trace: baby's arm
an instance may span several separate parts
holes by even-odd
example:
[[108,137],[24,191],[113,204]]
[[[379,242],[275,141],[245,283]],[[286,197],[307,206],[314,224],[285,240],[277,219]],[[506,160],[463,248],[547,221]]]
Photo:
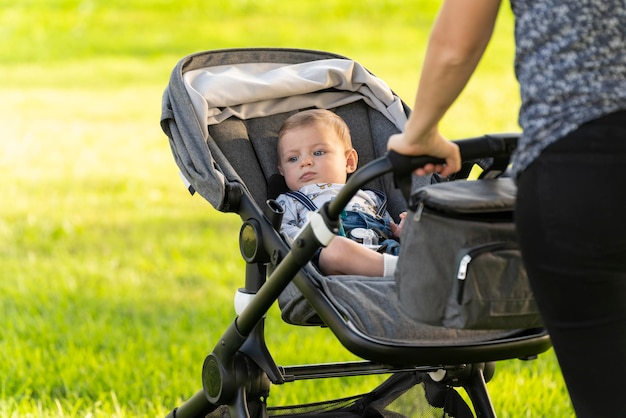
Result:
[[403,212],[399,214],[400,221],[397,225],[394,221],[390,222],[390,228],[393,235],[398,238],[400,237],[403,225],[407,214],[406,212]]

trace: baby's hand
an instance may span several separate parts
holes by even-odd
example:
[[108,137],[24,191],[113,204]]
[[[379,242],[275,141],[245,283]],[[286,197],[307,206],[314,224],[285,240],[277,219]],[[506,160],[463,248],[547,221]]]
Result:
[[400,222],[397,224],[393,223],[393,221],[390,225],[390,228],[393,235],[398,238],[400,237],[403,225],[407,214],[406,212],[401,212],[403,213],[399,214]]

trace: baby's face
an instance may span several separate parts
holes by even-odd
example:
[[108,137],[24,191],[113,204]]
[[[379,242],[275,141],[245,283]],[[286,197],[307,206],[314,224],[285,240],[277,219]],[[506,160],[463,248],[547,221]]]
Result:
[[356,168],[356,161],[350,157],[354,150],[346,150],[341,140],[332,128],[322,126],[306,126],[287,131],[280,140],[279,153],[279,170],[284,177],[290,190],[298,190],[302,187],[309,184],[338,183],[342,184],[346,182],[347,174],[353,172]]

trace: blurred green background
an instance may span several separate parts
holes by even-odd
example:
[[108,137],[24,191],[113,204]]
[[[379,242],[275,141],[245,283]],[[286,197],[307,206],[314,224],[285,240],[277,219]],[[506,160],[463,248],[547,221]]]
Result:
[[[244,267],[238,251],[239,218],[217,212],[198,196],[190,197],[181,183],[166,139],[159,126],[161,96],[176,61],[195,51],[240,47],[287,47],[326,50],[354,58],[388,83],[411,106],[430,25],[435,16],[439,1],[318,1],[76,0],[0,0],[0,253],[0,417],[160,417],[201,388],[200,371],[204,358],[233,317],[232,292],[242,284]],[[518,93],[512,70],[512,17],[507,4],[502,9],[495,36],[477,74],[442,124],[443,133],[453,139],[491,132],[517,131]],[[496,408],[503,417],[540,416],[573,416],[554,356],[551,351],[533,362],[503,362],[490,386]],[[326,330],[288,326],[280,322],[277,309],[272,310],[268,327],[268,343],[279,364],[353,359]],[[272,403],[305,402],[329,395],[357,393],[364,388],[340,379],[272,391]]]

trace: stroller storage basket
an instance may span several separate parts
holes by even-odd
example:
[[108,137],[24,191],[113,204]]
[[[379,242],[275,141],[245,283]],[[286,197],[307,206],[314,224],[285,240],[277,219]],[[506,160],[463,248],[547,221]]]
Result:
[[403,245],[398,267],[397,278],[401,304],[408,315],[418,321],[433,325],[465,329],[535,328],[542,325],[517,244],[513,215],[516,189],[511,178],[497,178],[474,181],[455,181],[436,184],[419,189],[411,198],[410,207],[403,231]]

